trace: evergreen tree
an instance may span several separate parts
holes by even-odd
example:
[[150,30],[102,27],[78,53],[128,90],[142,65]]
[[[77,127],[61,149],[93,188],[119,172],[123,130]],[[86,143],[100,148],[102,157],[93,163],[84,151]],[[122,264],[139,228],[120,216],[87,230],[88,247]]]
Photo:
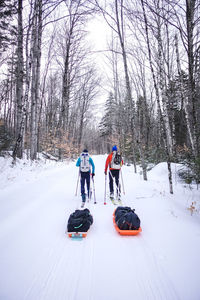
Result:
[[187,75],[183,72],[182,71],[181,77],[177,75],[174,79],[169,82],[168,87],[166,91],[167,95],[167,100],[168,98],[167,105],[169,118],[170,120],[171,130],[173,134],[174,144],[175,148],[183,148],[185,144],[186,145],[189,146],[188,131],[187,133],[186,118],[185,113],[183,105],[184,97],[187,97],[187,92],[188,80]]
[[110,151],[110,146],[108,146],[112,143],[114,136],[116,132],[116,124],[117,108],[114,97],[112,92],[110,92],[107,100],[105,106],[105,113],[101,120],[99,127],[100,132],[100,136],[104,138],[107,145],[107,150]]

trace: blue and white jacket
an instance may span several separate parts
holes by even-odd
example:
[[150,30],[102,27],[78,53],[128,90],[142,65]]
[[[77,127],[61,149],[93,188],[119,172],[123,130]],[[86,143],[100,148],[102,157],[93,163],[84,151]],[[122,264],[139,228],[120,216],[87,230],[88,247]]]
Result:
[[[95,166],[93,161],[91,157],[89,157],[89,163],[92,167],[92,173],[95,174]],[[81,159],[80,157],[79,157],[76,163],[76,166],[79,167],[80,167]]]

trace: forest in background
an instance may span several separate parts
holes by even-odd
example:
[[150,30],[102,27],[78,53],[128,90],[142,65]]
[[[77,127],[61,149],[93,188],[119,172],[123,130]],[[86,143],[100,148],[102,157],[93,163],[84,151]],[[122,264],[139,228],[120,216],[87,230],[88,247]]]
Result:
[[[36,0],[22,1],[6,0],[0,2],[0,149],[1,156],[7,151],[11,151],[14,162],[25,155],[32,160],[37,159],[37,153],[41,152],[55,157],[60,160],[77,156],[85,146],[92,154],[100,154],[110,151],[113,144],[118,144],[126,163],[134,163],[135,173],[139,162],[142,168],[144,180],[147,180],[147,171],[150,163],[154,164],[163,161],[167,161],[170,186],[170,192],[173,193],[171,170],[171,162],[181,162],[189,167],[188,172],[183,172],[183,176],[189,184],[192,180],[200,183],[200,6],[200,2],[196,0],[67,0],[63,1],[53,0]],[[94,57],[93,50],[87,39],[89,22],[100,16],[110,34],[104,54],[105,72],[99,69]],[[99,98],[105,86],[108,91],[100,122],[98,122],[95,114]]]

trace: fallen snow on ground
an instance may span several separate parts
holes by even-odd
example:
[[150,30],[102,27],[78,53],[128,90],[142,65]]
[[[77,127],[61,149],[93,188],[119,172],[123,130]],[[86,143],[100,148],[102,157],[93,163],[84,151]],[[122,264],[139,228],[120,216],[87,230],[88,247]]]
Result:
[[[10,168],[11,160],[0,157],[0,299],[5,300],[90,300],[119,300],[123,299],[148,300],[162,299],[199,300],[200,296],[199,274],[200,266],[200,219],[199,210],[200,192],[195,185],[184,185],[178,177],[177,171],[181,166],[173,164],[174,195],[169,194],[168,176],[166,163],[162,163],[154,167],[148,174],[148,181],[143,181],[142,176],[139,171],[136,175],[132,166],[123,166],[122,171],[125,193],[123,197],[123,204],[134,208],[141,220],[142,233],[136,236],[128,237],[120,236],[115,230],[112,220],[112,215],[115,208],[107,198],[107,205],[104,205],[105,182],[104,167],[106,156],[92,156],[96,167],[95,186],[97,204],[93,205],[93,200],[86,205],[90,210],[94,220],[87,237],[80,241],[71,240],[65,233],[68,217],[75,209],[80,208],[80,196],[75,197],[78,173],[75,162],[57,162],[42,161],[32,164],[27,161],[18,162],[15,167]],[[191,204],[195,207],[191,216]],[[108,179],[106,189],[108,190]]]

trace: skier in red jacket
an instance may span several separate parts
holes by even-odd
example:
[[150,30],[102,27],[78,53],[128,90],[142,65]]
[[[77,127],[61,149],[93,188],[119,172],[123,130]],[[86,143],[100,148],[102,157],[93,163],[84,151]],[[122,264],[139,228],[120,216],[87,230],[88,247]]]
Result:
[[119,174],[122,164],[123,166],[123,161],[120,154],[117,151],[117,145],[113,146],[112,151],[108,156],[106,160],[105,167],[105,175],[107,175],[107,170],[109,166],[109,181],[110,195],[110,199],[113,200],[114,200],[114,194],[113,183],[113,179],[115,179],[115,181],[117,188],[117,194],[119,201],[121,194],[120,196],[121,190],[120,192],[119,178]]

